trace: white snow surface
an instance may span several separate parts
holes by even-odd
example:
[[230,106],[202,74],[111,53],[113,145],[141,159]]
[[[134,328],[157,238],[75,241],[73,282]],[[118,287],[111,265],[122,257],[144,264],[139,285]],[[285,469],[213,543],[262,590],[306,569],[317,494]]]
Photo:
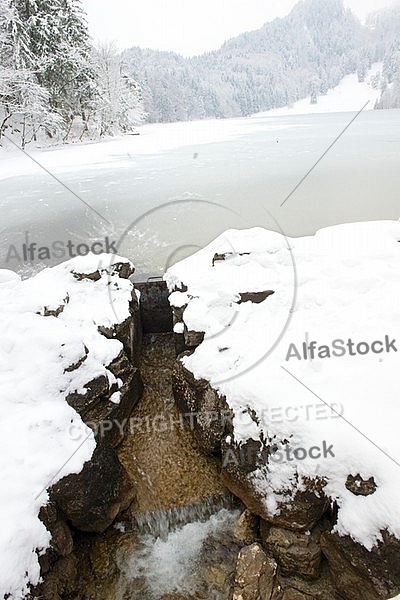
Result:
[[367,73],[363,82],[359,82],[357,74],[351,74],[344,77],[338,86],[329,90],[326,95],[318,96],[317,104],[311,104],[310,97],[301,100],[295,103],[291,106],[275,109],[257,114],[252,117],[263,116],[286,116],[300,114],[308,114],[338,112],[346,112],[359,111],[368,101],[369,103],[364,110],[373,110],[376,102],[381,96],[380,86],[374,88],[372,80],[378,73],[382,74],[383,63],[374,63],[371,68]]
[[[379,539],[384,528],[400,539],[400,452],[396,427],[400,417],[399,393],[400,383],[400,223],[395,220],[340,225],[320,230],[314,236],[291,238],[259,228],[241,231],[229,230],[196,254],[172,266],[165,276],[170,291],[187,286],[187,292],[173,291],[171,305],[187,305],[183,319],[188,330],[205,331],[205,338],[192,355],[181,359],[195,377],[207,379],[223,395],[234,412],[234,441],[241,444],[250,438],[258,440],[262,435],[284,450],[286,438],[290,449],[332,446],[333,457],[329,454],[318,459],[272,461],[256,470],[254,483],[263,492],[267,511],[272,515],[277,513],[285,491],[294,494],[296,477],[326,477],[325,493],[338,502],[339,514],[335,530],[341,535],[347,534],[370,550]],[[350,355],[325,357],[325,352],[303,359],[302,343],[316,341],[316,346],[329,345],[338,339],[356,344],[383,340],[384,352]],[[374,479],[378,489],[369,496],[355,495],[345,487],[348,475]],[[272,290],[276,292],[259,304],[248,301],[238,304],[239,293]],[[295,344],[302,358],[287,355],[291,344]],[[227,253],[225,260],[212,261],[215,253]],[[256,411],[259,423],[249,418],[249,409]],[[395,347],[386,352],[385,335]],[[343,407],[335,412],[330,405]]]
[[[2,476],[2,489],[0,497],[1,530],[0,543],[0,598],[9,593],[11,599],[22,599],[28,590],[28,583],[37,584],[40,576],[38,557],[50,544],[50,534],[38,517],[39,508],[48,501],[47,487],[70,473],[79,473],[84,463],[90,459],[96,444],[90,429],[82,422],[80,415],[64,400],[68,393],[75,391],[84,393],[86,384],[99,375],[104,374],[112,381],[116,379],[106,367],[120,352],[122,345],[118,340],[107,339],[97,331],[99,325],[110,326],[127,317],[132,286],[129,280],[121,279],[109,269],[111,259],[110,255],[77,257],[56,267],[46,269],[31,279],[23,281],[12,271],[0,270],[0,394],[2,406],[2,417],[0,421],[0,469]],[[78,282],[72,272],[91,273],[99,269],[102,278],[95,282],[84,279]],[[58,316],[44,316],[44,307],[53,311],[62,305],[65,310]],[[71,371],[64,370],[85,356],[87,348],[87,357],[79,368]],[[114,287],[113,303],[110,302],[109,283]],[[128,260],[113,256],[113,262]]]
[[[365,110],[372,110],[380,94],[379,90],[373,89],[371,85],[371,77],[382,70],[382,63],[374,63],[367,75],[364,83],[359,83],[356,74],[346,76],[336,88],[329,90],[326,96],[318,96],[318,104],[310,105],[310,98],[303,99],[291,106],[255,114],[251,117],[241,118],[211,119],[187,122],[147,124],[138,128],[139,135],[126,135],[91,143],[78,143],[65,146],[39,150],[29,145],[26,152],[52,173],[62,174],[64,172],[84,170],[88,167],[100,169],[114,164],[120,168],[130,169],[137,155],[157,154],[181,147],[207,144],[229,140],[258,131],[268,131],[281,130],[284,126],[281,122],[259,121],[260,116],[280,116],[326,112],[346,112],[359,111],[366,102],[371,100]],[[35,174],[41,171],[41,167],[20,151],[4,142],[5,146],[0,148],[0,159],[2,163],[1,179],[21,175]],[[285,127],[289,128],[294,126],[288,123]]]

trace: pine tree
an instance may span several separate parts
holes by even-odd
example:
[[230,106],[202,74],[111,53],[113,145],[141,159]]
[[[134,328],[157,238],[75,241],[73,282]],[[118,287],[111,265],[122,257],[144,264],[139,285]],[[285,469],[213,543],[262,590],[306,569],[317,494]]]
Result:
[[34,67],[35,59],[30,49],[29,38],[25,25],[21,18],[15,5],[5,0],[0,1],[0,58],[1,62],[0,77],[0,139],[8,127],[11,134],[18,134],[23,149],[26,144],[35,139],[40,129],[54,133],[61,124],[61,118],[49,108],[49,93],[38,81]]

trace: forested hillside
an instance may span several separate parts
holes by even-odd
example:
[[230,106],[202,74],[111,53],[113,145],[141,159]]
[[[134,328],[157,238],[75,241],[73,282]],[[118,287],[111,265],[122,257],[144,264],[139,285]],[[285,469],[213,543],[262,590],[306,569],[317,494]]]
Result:
[[[385,60],[384,74],[375,81],[386,89],[396,77],[399,51],[400,45],[399,8],[374,16],[367,26],[362,26],[349,10],[345,9],[341,0],[308,0],[298,4],[287,17],[266,24],[258,30],[246,33],[226,42],[219,50],[188,59],[173,53],[145,50],[135,47],[125,52],[124,56],[133,77],[139,81],[143,89],[144,105],[150,121],[170,121],[216,117],[229,117],[244,116],[293,103],[302,98],[309,97],[312,103],[318,102],[318,97],[337,85],[345,75],[357,72],[361,82],[372,63]],[[394,89],[384,93],[381,105],[385,107],[400,106]]]
[[129,75],[116,51],[111,47],[93,48],[79,0],[0,0],[0,138],[4,135],[11,136],[23,146],[33,140],[45,143],[51,140],[59,142],[87,137],[95,138],[103,135],[129,131],[143,116],[140,87]]
[[382,11],[370,16],[368,21],[368,25],[373,31],[377,46],[377,54],[383,61],[382,96],[377,108],[400,108],[400,4],[399,6]]
[[142,49],[135,47],[120,54],[113,45],[94,47],[89,35],[84,13],[79,0],[0,0],[0,136],[10,136],[24,147],[32,141],[44,144],[96,138],[134,131],[135,125],[146,119],[152,122],[166,122],[207,118],[237,117],[288,105],[308,96],[312,104],[350,73],[356,73],[362,82],[370,66],[378,61],[383,63],[383,71],[374,78],[373,85],[383,91],[376,108],[400,108],[400,6],[371,15],[365,27],[343,5],[342,0],[305,0],[298,3],[287,17],[268,23],[258,30],[245,33],[224,43],[219,50],[188,59],[174,53]]

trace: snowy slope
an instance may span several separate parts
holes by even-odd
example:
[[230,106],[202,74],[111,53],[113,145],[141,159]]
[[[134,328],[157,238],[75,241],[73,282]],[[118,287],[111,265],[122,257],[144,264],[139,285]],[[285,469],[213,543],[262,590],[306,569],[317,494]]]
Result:
[[[318,458],[270,463],[268,477],[263,466],[254,482],[264,494],[266,510],[272,515],[277,512],[278,492],[294,490],[295,475],[327,477],[326,493],[337,501],[340,508],[336,530],[341,534],[348,534],[370,550],[385,527],[400,539],[400,453],[396,429],[400,414],[398,398],[400,383],[399,359],[400,355],[400,223],[395,220],[342,225],[319,230],[315,236],[292,239],[259,228],[243,231],[229,230],[204,249],[170,268],[165,277],[171,290],[182,281],[188,288],[187,292],[174,292],[170,299],[173,305],[189,304],[183,315],[188,329],[206,332],[204,341],[183,363],[199,378],[205,378],[226,397],[234,412],[234,440],[239,443],[251,438],[258,440],[262,434],[283,450],[285,438],[290,440],[290,447],[309,449],[326,443],[333,453]],[[367,497],[353,495],[344,485],[349,474],[375,479],[377,491]],[[276,292],[258,305],[249,301],[238,304],[239,293],[272,290]],[[326,349],[303,355],[303,343],[330,347],[330,358]],[[348,346],[334,355],[331,344],[336,340],[352,341],[356,346]],[[360,354],[355,350],[362,341],[370,346],[369,353]],[[259,424],[245,417],[250,407],[257,412]],[[225,260],[212,261],[215,253],[228,253]],[[325,405],[335,405],[337,414]],[[365,352],[366,346],[362,344],[359,352]]]
[[373,110],[375,105],[376,101],[380,99],[381,93],[378,87],[374,88],[372,84],[372,78],[379,73],[382,73],[383,63],[375,63],[368,72],[363,83],[359,83],[357,74],[352,74],[345,77],[336,88],[330,89],[326,95],[322,96],[318,96],[317,104],[310,104],[310,97],[301,100],[290,106],[272,110],[256,114],[251,118],[262,116],[287,116],[299,114],[329,113],[336,112],[346,112],[359,111],[369,100],[369,103],[364,110]]
[[[123,321],[127,316],[131,289],[130,281],[108,274],[106,269],[110,264],[110,255],[90,256],[71,260],[51,269],[46,269],[32,279],[21,281],[15,273],[0,269],[0,387],[1,409],[0,432],[0,470],[2,478],[2,489],[0,497],[1,530],[0,543],[0,597],[10,593],[9,598],[20,599],[28,590],[28,583],[37,584],[40,575],[37,551],[41,553],[49,546],[50,535],[38,517],[39,508],[48,500],[47,487],[69,473],[79,473],[85,461],[89,460],[95,447],[93,436],[80,417],[65,401],[65,396],[74,391],[84,392],[84,385],[98,375],[106,374],[111,382],[116,378],[105,368],[120,352],[122,345],[118,340],[108,340],[98,332],[98,325],[110,326],[117,321],[110,300],[108,286],[111,277],[120,289],[114,300],[117,312]],[[95,282],[86,280],[80,281],[73,277],[72,271],[92,273],[102,266],[102,278]],[[45,306],[52,311],[64,304],[64,311],[57,317],[43,315]],[[89,352],[81,367],[67,372],[67,367],[76,364],[86,354],[85,345]],[[87,441],[79,446],[87,436]]]

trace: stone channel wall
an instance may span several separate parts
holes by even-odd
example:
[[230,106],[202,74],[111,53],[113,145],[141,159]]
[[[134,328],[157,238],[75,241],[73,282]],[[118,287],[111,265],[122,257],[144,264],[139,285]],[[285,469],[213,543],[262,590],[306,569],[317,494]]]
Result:
[[[204,333],[188,331],[183,321],[185,306],[173,309],[174,327],[183,333],[175,333],[177,350],[181,352],[176,361],[173,374],[173,385],[175,400],[182,413],[194,413],[193,421],[196,439],[203,452],[221,456],[221,475],[224,485],[245,504],[248,510],[243,516],[244,539],[248,544],[239,552],[233,600],[334,600],[338,598],[345,600],[387,600],[400,592],[400,541],[387,531],[382,532],[382,540],[370,551],[347,536],[340,536],[334,532],[337,509],[335,502],[323,493],[324,481],[317,478],[299,481],[298,490],[290,499],[283,497],[278,515],[270,517],[254,479],[258,470],[260,453],[268,454],[269,448],[260,441],[249,440],[239,447],[234,440],[231,412],[225,398],[217,393],[207,381],[195,378],[179,359],[192,353],[202,341]],[[362,479],[359,474],[349,474],[346,487],[356,495],[367,495],[376,491],[375,482]],[[229,451],[237,460],[223,461]]]
[[[279,515],[270,518],[252,478],[257,468],[256,455],[263,450],[259,442],[248,441],[246,450],[253,461],[223,464],[221,457],[229,450],[239,453],[232,434],[232,421],[228,404],[205,380],[196,380],[179,359],[190,353],[202,342],[203,334],[181,328],[182,333],[174,333],[177,358],[174,365],[172,380],[175,401],[181,413],[195,413],[194,430],[196,443],[205,455],[221,458],[221,482],[247,506],[236,525],[235,536],[241,546],[229,600],[386,600],[400,591],[400,542],[388,532],[382,532],[382,541],[371,552],[347,537],[341,537],[334,532],[336,509],[334,501],[323,494],[323,482],[317,478],[304,482],[289,504],[284,497]],[[50,503],[42,509],[40,517],[52,534],[51,548],[40,559],[43,581],[32,593],[32,598],[59,600],[73,591],[77,570],[74,541],[77,532],[100,534],[109,528],[117,516],[131,504],[135,496],[135,489],[115,451],[125,435],[119,427],[112,427],[99,440],[92,458],[78,475],[68,475],[50,489]],[[121,353],[108,367],[123,383],[120,403],[116,405],[110,399],[114,391],[103,376],[88,383],[86,395],[71,394],[67,400],[90,426],[105,420],[126,422],[141,397],[143,387],[138,364],[142,331],[167,331],[183,320],[184,309],[174,309],[173,320],[168,304],[165,283],[157,281],[138,284],[141,301],[133,292],[129,320],[101,333],[107,337],[119,339],[123,345]],[[357,480],[355,475],[353,482],[358,493],[371,493],[369,483]],[[120,277],[130,277],[130,271],[121,268]],[[210,414],[216,414],[218,418],[210,419]]]

